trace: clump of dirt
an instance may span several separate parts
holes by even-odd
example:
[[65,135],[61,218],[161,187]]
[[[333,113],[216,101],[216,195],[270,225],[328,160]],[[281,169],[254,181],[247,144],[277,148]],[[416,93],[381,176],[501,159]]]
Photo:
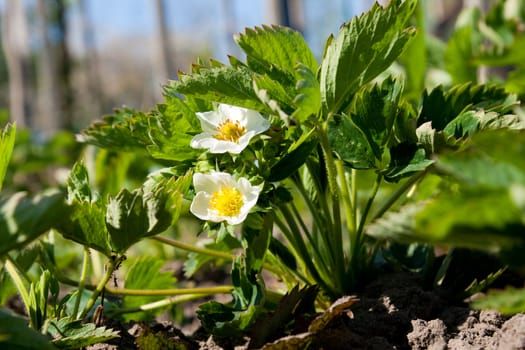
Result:
[[452,304],[438,293],[431,291],[426,291],[421,288],[422,282],[417,275],[402,273],[383,275],[366,287],[358,296],[360,300],[352,309],[354,315],[353,319],[341,320],[321,336],[317,345],[327,349],[460,349],[468,350],[479,349],[525,349],[525,314],[519,314],[509,318],[491,310],[478,311],[470,309],[467,304]]

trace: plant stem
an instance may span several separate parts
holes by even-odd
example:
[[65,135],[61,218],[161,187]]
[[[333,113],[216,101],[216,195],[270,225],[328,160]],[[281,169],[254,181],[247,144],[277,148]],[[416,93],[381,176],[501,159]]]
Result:
[[[230,260],[230,261],[235,259],[234,255],[220,251],[211,249],[198,247],[183,243],[172,239],[157,235],[150,238],[171,246],[194,253],[208,255],[216,258]],[[280,276],[280,271],[271,265],[264,262],[263,267],[277,276]]]
[[131,296],[175,296],[197,294],[201,295],[222,294],[226,294],[231,292],[234,288],[233,286],[217,286],[213,287],[186,288],[170,289],[153,289],[149,290],[145,289],[123,289],[108,287],[106,287],[106,291],[112,295]]
[[328,231],[330,250],[332,257],[335,271],[337,275],[336,284],[341,289],[345,278],[344,268],[345,264],[344,259],[344,254],[342,240],[342,226],[339,202],[340,193],[340,189],[337,183],[337,175],[336,162],[333,155],[332,150],[327,137],[327,123],[322,124],[318,124],[316,128],[320,144],[324,155],[329,186],[332,204],[331,223],[331,227]]
[[382,216],[401,196],[405,192],[409,189],[416,183],[422,179],[427,172],[425,169],[409,178],[407,181],[402,184],[374,214],[371,219],[371,222],[378,218]]
[[296,207],[292,201],[292,212],[299,223],[302,229],[310,244],[312,251],[315,255],[315,259],[319,261],[323,270],[323,274],[326,275],[329,270],[327,268],[326,262],[319,250],[319,246],[312,236],[302,218]]
[[87,277],[88,270],[88,266],[90,254],[89,249],[88,247],[84,247],[83,259],[82,266],[81,274],[78,286],[78,292],[77,297],[75,301],[73,312],[73,317],[75,317],[75,319],[79,319],[78,316],[78,312],[80,303],[82,296],[83,291]]
[[341,193],[343,200],[344,207],[346,218],[347,228],[349,232],[351,240],[351,247],[354,243],[352,237],[356,236],[355,235],[356,229],[355,224],[354,211],[351,194],[348,190],[348,184],[346,178],[346,174],[344,168],[343,162],[339,160],[336,163],[336,167],[340,183]]
[[177,296],[169,297],[168,298],[150,303],[144,304],[138,307],[132,308],[120,308],[116,309],[109,313],[108,312],[108,317],[114,318],[119,315],[138,312],[148,311],[177,304],[184,302],[202,298],[209,294],[192,294],[190,295],[181,295]]
[[[323,286],[324,289],[331,290],[327,285],[325,281],[321,278],[303,241],[300,233],[292,233],[293,229],[289,228],[278,216],[279,215],[274,214],[274,221],[281,230],[283,234],[286,238],[290,244],[292,248],[296,253],[304,264],[304,266],[309,275],[318,283]],[[294,220],[285,205],[279,206],[279,208],[285,219],[290,226],[290,222]],[[306,283],[311,284],[311,281],[305,280]]]
[[150,238],[171,246],[187,251],[210,256],[221,259],[232,260],[236,257],[231,254],[216,250],[198,247],[183,243],[172,239],[157,235]]
[[12,260],[10,256],[6,255],[4,264],[5,268],[9,274],[15,285],[24,303],[26,310],[27,315],[30,315],[30,304],[29,293],[24,284],[16,266],[16,263]]
[[[356,234],[356,246],[360,246],[360,243],[362,239],[365,224],[366,224],[368,214],[370,210],[376,195],[380,186],[382,179],[382,175],[378,173],[372,189],[372,190],[362,214]],[[356,249],[353,249],[354,253],[358,253]]]
[[83,319],[91,309],[95,303],[97,298],[102,292],[104,290],[107,283],[110,279],[113,273],[116,268],[124,258],[124,256],[119,256],[109,260],[109,263],[107,265],[105,274],[102,279],[93,292],[92,296],[88,301],[83,310],[78,318]]

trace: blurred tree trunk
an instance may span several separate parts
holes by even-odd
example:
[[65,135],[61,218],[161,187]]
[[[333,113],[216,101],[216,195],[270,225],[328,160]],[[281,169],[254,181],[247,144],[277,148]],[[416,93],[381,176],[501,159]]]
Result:
[[104,105],[101,80],[100,75],[100,64],[96,44],[96,40],[89,14],[87,4],[87,0],[79,0],[79,21],[80,29],[82,33],[81,52],[83,56],[82,79],[81,87],[78,91],[78,108],[83,111],[83,115],[89,119],[97,118],[102,112],[102,106]]
[[3,26],[2,31],[2,37],[3,49],[5,53],[9,79],[9,104],[11,120],[17,123],[19,127],[26,127],[30,125],[30,109],[31,105],[30,94],[30,86],[29,79],[31,67],[30,57],[29,42],[26,17],[23,2],[19,0],[6,0],[4,14],[2,21]]
[[162,84],[167,83],[168,79],[175,79],[174,58],[174,54],[171,47],[168,23],[165,14],[166,4],[164,0],[154,0],[157,28],[157,32],[156,39],[157,39],[154,63],[155,64],[154,71],[156,76],[154,89],[156,98],[162,94]]
[[61,99],[59,100],[61,112],[62,112],[61,123],[62,128],[69,130],[73,130],[74,122],[73,118],[75,114],[73,108],[74,97],[71,81],[72,61],[67,41],[69,30],[67,23],[66,12],[69,0],[55,0],[56,6],[54,16],[60,39],[58,45],[58,59],[57,59],[59,83]]
[[267,2],[268,6],[268,10],[269,20],[271,24],[278,24],[293,28],[294,30],[302,31],[304,27],[304,21],[302,4],[302,0],[270,0]]
[[[36,10],[38,34],[42,45],[39,53],[37,65],[38,83],[38,112],[34,122],[34,128],[45,135],[51,134],[61,129],[73,129],[73,97],[71,83],[71,61],[67,44],[67,32],[65,0],[38,0]],[[49,35],[51,31],[54,35],[51,42]]]
[[38,33],[41,45],[39,51],[37,67],[38,81],[37,92],[38,90],[37,107],[37,111],[33,127],[37,131],[47,135],[59,130],[62,125],[59,107],[60,90],[57,74],[56,60],[48,35],[48,10],[46,0],[37,0],[37,23]]

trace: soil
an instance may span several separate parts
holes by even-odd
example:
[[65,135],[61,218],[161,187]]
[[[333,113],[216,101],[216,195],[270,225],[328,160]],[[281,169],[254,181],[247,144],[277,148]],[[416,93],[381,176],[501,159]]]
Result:
[[[356,296],[359,300],[350,307],[350,312],[344,312],[333,319],[327,327],[310,337],[310,349],[434,349],[499,349],[504,350],[525,349],[525,314],[518,314],[511,317],[501,315],[494,311],[476,311],[469,308],[467,302],[451,302],[450,296],[445,293],[422,288],[423,282],[418,275],[404,272],[397,272],[383,275],[366,285]],[[181,349],[237,350],[250,349],[250,339],[217,339],[194,327],[178,329],[171,323],[165,321],[149,324],[134,324],[126,326],[109,322],[108,326],[121,330],[122,337],[112,344],[99,344],[88,349],[137,349],[137,336],[147,334],[161,335],[166,341],[166,348]],[[278,340],[266,344],[262,349],[299,349],[303,347],[300,339],[304,334],[294,337],[299,343],[287,342],[287,346],[282,346],[283,342]]]

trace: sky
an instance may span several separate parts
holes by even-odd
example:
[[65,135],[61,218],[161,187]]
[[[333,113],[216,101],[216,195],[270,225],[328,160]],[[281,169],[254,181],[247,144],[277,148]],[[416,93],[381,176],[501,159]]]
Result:
[[[231,33],[227,33],[228,26],[235,33],[242,32],[246,28],[268,23],[267,5],[265,0],[231,0],[232,8],[234,15],[234,23],[227,24],[222,0],[195,0],[189,1],[174,0],[167,1],[166,16],[170,23],[170,29],[177,33],[189,36],[193,35],[198,40],[208,40],[213,48],[215,54],[218,59],[225,58],[227,53],[235,49]],[[154,34],[155,30],[155,16],[152,0],[87,0],[87,10],[95,29],[95,37],[98,44],[103,45],[105,41],[113,40],[127,36]],[[318,56],[322,51],[326,39],[330,33],[336,33],[340,25],[356,14],[366,10],[369,6],[370,0],[303,0],[303,8],[306,21],[304,36]]]

